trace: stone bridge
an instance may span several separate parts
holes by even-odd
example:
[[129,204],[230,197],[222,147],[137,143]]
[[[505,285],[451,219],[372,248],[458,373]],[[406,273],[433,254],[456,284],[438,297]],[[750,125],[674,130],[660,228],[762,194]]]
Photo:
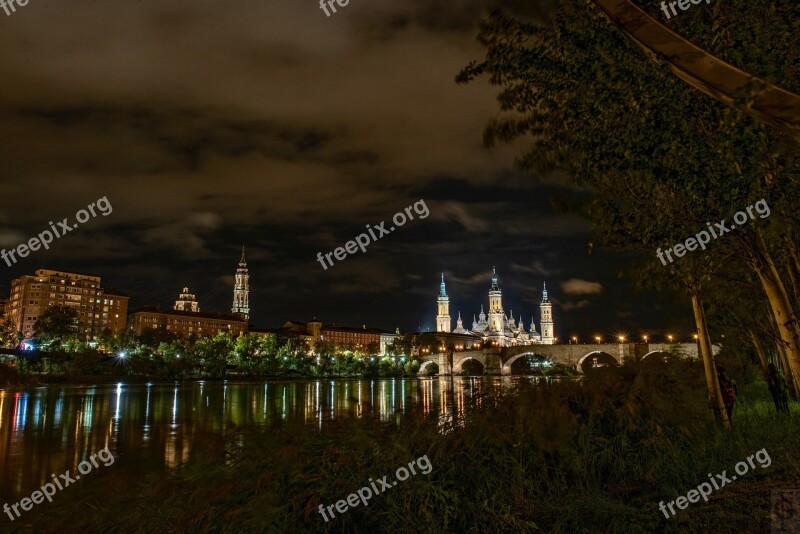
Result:
[[[556,363],[573,366],[581,373],[594,366],[617,365],[631,360],[638,361],[661,357],[699,358],[697,343],[665,343],[661,344],[621,343],[619,344],[574,344],[517,346],[466,351],[452,351],[452,369],[450,363],[450,355],[446,353],[435,353],[423,356],[419,373],[424,374],[431,365],[436,364],[440,375],[461,374],[464,363],[470,360],[476,361],[482,365],[484,374],[512,375],[512,365],[518,360],[527,356],[533,356]],[[719,352],[719,347],[713,346],[714,355]]]

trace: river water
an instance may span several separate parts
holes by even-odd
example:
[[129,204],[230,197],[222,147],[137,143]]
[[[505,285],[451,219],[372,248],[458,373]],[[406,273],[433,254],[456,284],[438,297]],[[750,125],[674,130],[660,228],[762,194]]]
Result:
[[0,389],[0,502],[14,502],[51,480],[51,474],[76,471],[79,463],[106,446],[127,468],[168,471],[189,462],[204,438],[210,435],[225,435],[237,428],[255,427],[267,432],[277,423],[302,427],[307,432],[322,433],[344,418],[371,418],[389,424],[398,424],[411,417],[436,417],[440,425],[459,420],[471,409],[521,381],[538,381],[531,377],[485,377],[467,377],[384,379],[326,379],[295,381],[240,382],[197,382],[134,384],[107,384],[87,386],[53,385],[40,387]]

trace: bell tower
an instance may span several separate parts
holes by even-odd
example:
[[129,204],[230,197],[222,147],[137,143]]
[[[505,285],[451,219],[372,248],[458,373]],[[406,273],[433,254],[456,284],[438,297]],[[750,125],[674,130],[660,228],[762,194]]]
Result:
[[499,287],[495,268],[493,267],[491,290],[489,292],[489,310],[488,314],[489,322],[489,331],[503,332],[504,327],[504,315],[502,303],[502,293]]
[[549,300],[545,281],[543,288],[543,294],[542,301],[540,305],[541,321],[541,340],[542,344],[554,344],[554,326],[552,314],[552,305]]
[[437,332],[450,332],[451,322],[451,318],[449,314],[449,298],[446,293],[446,291],[443,272],[440,287],[440,294],[437,299],[438,310],[437,321]]
[[235,276],[235,284],[233,292],[233,298],[232,313],[241,317],[246,321],[249,319],[249,275],[245,255],[245,250],[243,246],[242,255]]

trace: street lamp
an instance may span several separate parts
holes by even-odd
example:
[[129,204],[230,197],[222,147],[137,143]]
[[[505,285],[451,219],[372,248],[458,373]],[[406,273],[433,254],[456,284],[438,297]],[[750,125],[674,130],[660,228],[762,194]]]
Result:
[[601,342],[601,336],[595,336],[595,340],[599,345]]
[[648,343],[648,335],[644,334],[646,335],[643,335],[643,339],[645,344]]
[[625,341],[625,337],[623,335],[619,335],[618,338],[619,342],[622,343]]
[[667,335],[667,337],[670,343],[674,342],[673,341],[673,336],[671,335]]
[[571,341],[575,344],[579,343],[578,342],[577,336],[572,336]]

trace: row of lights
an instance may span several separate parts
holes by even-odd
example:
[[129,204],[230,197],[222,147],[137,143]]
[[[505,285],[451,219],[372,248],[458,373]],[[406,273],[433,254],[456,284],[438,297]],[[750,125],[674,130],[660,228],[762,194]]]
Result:
[[[627,339],[625,335],[617,335],[616,338],[619,343],[624,343]],[[570,344],[578,344],[578,336],[572,336],[570,340]],[[599,344],[603,342],[602,336],[594,336],[595,342]],[[674,342],[674,336],[669,333],[666,337],[669,343]],[[644,343],[649,343],[649,336],[645,334],[641,336]],[[693,339],[696,341],[698,338],[698,334],[693,334]],[[553,339],[557,341],[557,337]]]

